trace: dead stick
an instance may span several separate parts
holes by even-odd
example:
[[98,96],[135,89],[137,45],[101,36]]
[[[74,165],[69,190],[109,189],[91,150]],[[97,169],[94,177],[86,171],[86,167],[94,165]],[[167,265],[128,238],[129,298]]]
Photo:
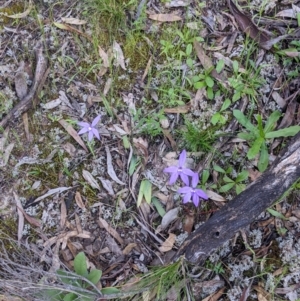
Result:
[[259,177],[256,181],[252,183],[240,194],[236,198],[229,202],[211,217],[207,222],[202,225],[190,235],[171,260],[177,260],[180,256],[184,255],[188,262],[195,264],[203,264],[206,259],[214,250],[233,237],[235,233],[246,227],[258,217],[260,213],[264,211],[283,195],[300,177],[300,132],[291,141],[290,143],[277,158],[269,169]]
[[43,55],[43,48],[39,43],[35,49],[36,63],[36,67],[35,74],[32,86],[28,93],[0,122],[0,128],[4,128],[7,124],[11,120],[16,118],[28,110],[33,107],[33,101],[40,83],[43,78],[46,71],[47,65],[47,60]]

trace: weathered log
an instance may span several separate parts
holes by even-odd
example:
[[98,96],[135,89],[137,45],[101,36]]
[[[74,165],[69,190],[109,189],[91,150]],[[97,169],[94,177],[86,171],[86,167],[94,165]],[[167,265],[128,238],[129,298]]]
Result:
[[283,195],[291,186],[295,182],[300,178],[300,133],[298,133],[273,163],[271,167],[257,179],[247,187],[244,191],[231,201],[224,206],[207,221],[191,234],[173,257],[172,260],[177,260],[180,256],[185,255],[186,260],[193,264],[202,264],[211,253],[214,250],[230,239],[240,230],[245,228],[252,222],[265,210]]

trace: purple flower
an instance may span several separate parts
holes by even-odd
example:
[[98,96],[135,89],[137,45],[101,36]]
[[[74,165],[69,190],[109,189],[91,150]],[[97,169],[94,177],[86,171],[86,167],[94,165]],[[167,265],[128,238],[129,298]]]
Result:
[[88,132],[88,140],[90,141],[92,140],[94,136],[98,139],[100,140],[100,138],[99,131],[95,128],[101,117],[99,114],[92,122],[91,124],[86,122],[78,122],[78,125],[82,127],[82,129],[77,133],[80,135],[85,133]]
[[205,192],[200,189],[198,189],[196,188],[199,181],[199,177],[198,173],[194,173],[194,174],[192,177],[192,179],[191,186],[186,186],[177,190],[178,193],[184,194],[183,202],[184,204],[190,202],[191,198],[196,208],[199,204],[200,200],[200,198],[203,199],[207,200],[209,198],[208,197]]
[[179,175],[181,179],[186,185],[189,185],[189,180],[188,176],[193,176],[194,174],[194,172],[189,169],[184,167],[184,166],[186,159],[186,152],[187,151],[183,150],[180,155],[179,158],[178,166],[171,166],[164,169],[163,172],[170,173],[171,175],[169,183],[171,185],[175,183],[178,178]]

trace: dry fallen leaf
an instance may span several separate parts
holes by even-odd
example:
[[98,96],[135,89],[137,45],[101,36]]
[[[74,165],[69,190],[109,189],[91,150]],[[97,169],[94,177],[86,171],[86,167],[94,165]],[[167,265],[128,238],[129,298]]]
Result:
[[17,206],[18,220],[18,240],[19,244],[22,238],[22,235],[24,227],[24,225],[25,221],[24,216],[21,209],[22,209],[22,205],[20,200],[19,197],[15,191],[13,191],[14,199]]
[[116,182],[121,185],[125,185],[125,182],[124,184],[121,180],[120,181],[116,175],[115,171],[112,164],[112,159],[110,151],[108,147],[109,146],[105,146],[105,148],[107,156],[107,171],[110,177]]
[[66,30],[71,32],[76,33],[83,36],[89,40],[90,41],[92,41],[92,38],[88,35],[81,31],[73,27],[68,25],[69,24],[57,23],[59,22],[54,22],[53,24],[60,29]]
[[172,209],[167,212],[163,217],[162,219],[161,226],[162,230],[166,229],[170,223],[172,223],[178,216],[179,210],[178,206],[177,208]]
[[109,68],[109,59],[107,53],[101,48],[102,47],[98,45],[98,52],[100,57],[101,57],[103,64],[103,65],[105,68]]
[[66,204],[64,200],[62,200],[61,203],[61,207],[60,222],[60,227],[63,228],[66,222],[67,214],[67,209]]
[[161,22],[170,22],[181,21],[182,19],[182,18],[176,15],[172,14],[150,14],[148,17],[153,20]]
[[113,196],[115,195],[112,185],[111,181],[107,180],[102,177],[98,177],[99,181],[100,180],[103,187],[109,194],[109,195]]
[[124,244],[124,243],[123,239],[122,239],[117,231],[108,224],[106,220],[105,220],[100,217],[99,216],[99,220],[98,222],[100,227],[103,228],[111,235],[122,245]]
[[86,181],[90,184],[92,188],[97,189],[100,191],[101,191],[101,189],[98,183],[95,178],[91,175],[91,173],[86,170],[83,170],[82,173],[83,176]]
[[220,195],[212,191],[208,190],[207,189],[206,193],[209,198],[215,201],[220,202],[226,202],[226,199],[224,198]]
[[170,251],[173,247],[176,239],[176,235],[172,233],[169,233],[169,237],[164,241],[161,247],[159,247],[160,252],[166,252]]
[[120,67],[124,70],[126,70],[124,57],[123,52],[120,45],[115,41],[113,43],[113,49],[114,61],[114,65],[117,66],[122,66]]
[[130,243],[123,249],[122,253],[125,255],[128,255],[135,246],[136,248],[137,244],[135,243]]
[[83,25],[87,23],[87,21],[81,20],[76,18],[70,17],[66,18],[68,17],[62,17],[61,20],[66,23],[76,25]]
[[81,138],[72,126],[64,120],[62,119],[58,121],[72,137],[76,140],[78,144],[82,146],[84,150],[88,152],[88,150],[85,145],[82,139]]
[[75,198],[76,204],[77,204],[79,208],[84,209],[85,207],[85,205],[82,199],[81,195],[79,191],[78,190],[75,194]]
[[59,188],[50,189],[48,192],[41,196],[37,198],[36,198],[32,204],[36,203],[52,195],[57,193],[61,193],[67,190],[72,189],[72,187],[57,187]]

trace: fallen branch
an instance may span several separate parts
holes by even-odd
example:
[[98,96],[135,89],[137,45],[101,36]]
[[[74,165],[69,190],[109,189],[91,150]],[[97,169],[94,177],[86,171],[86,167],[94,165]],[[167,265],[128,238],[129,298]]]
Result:
[[254,182],[249,185],[244,191],[214,214],[207,222],[202,225],[190,235],[171,260],[177,260],[180,256],[184,255],[188,262],[195,264],[202,264],[211,253],[213,251],[234,236],[236,232],[246,227],[258,217],[260,213],[264,211],[283,195],[300,177],[300,133],[298,133],[274,162],[271,167]]
[[35,49],[36,64],[36,68],[33,83],[27,95],[22,99],[20,101],[0,122],[0,128],[4,128],[8,123],[11,120],[16,118],[31,108],[32,108],[33,104],[34,97],[35,97],[40,87],[40,83],[44,81],[45,79],[45,74],[47,66],[47,59],[44,57],[43,52],[43,48],[39,43]]

